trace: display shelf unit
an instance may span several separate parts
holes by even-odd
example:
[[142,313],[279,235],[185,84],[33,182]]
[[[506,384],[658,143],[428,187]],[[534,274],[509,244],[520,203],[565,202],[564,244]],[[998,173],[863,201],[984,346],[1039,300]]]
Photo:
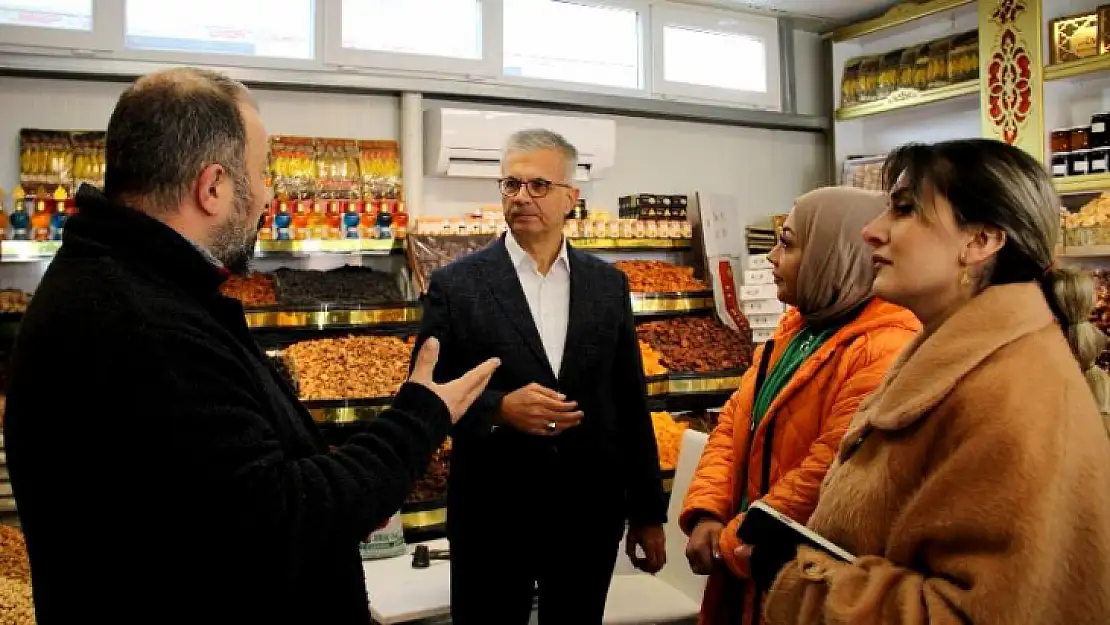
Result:
[[1110,258],[1110,245],[1094,245],[1092,246],[1076,246],[1064,247],[1061,252],[1061,257],[1069,259],[1095,259]]
[[262,258],[271,257],[299,257],[326,254],[387,255],[404,252],[404,239],[339,239],[337,240],[302,240],[298,241],[284,240],[259,241],[256,247],[256,257]]
[[1100,55],[1046,66],[1043,72],[1045,82],[1072,79],[1103,77],[1110,77],[1110,55]]
[[[844,163],[851,158],[885,155],[897,146],[910,142],[927,142],[983,136],[983,95],[986,90],[986,65],[983,61],[992,43],[990,29],[983,25],[983,4],[989,0],[931,0],[923,2],[903,2],[879,17],[839,28],[831,34],[833,74],[832,86],[833,128],[831,175],[835,183],[847,183]],[[842,86],[846,64],[853,59],[881,57],[898,50],[915,49],[929,43],[977,30],[979,34],[980,77],[961,80],[929,89],[901,88],[882,100],[841,106]]]
[[883,100],[844,107],[837,109],[835,116],[837,121],[846,121],[871,116],[879,115],[920,106],[961,98],[970,98],[979,94],[980,88],[980,80],[972,80],[958,83],[934,89],[922,91],[914,90],[900,90]]
[[[648,397],[656,401],[658,405],[668,406],[679,401],[685,396],[724,393],[730,394],[738,388],[745,370],[738,369],[701,373],[671,373],[647,377]],[[679,410],[679,408],[666,408],[672,410]]]
[[52,259],[61,246],[62,241],[35,241],[13,240],[2,240],[0,244],[0,262],[35,262]]
[[1093,174],[1095,175],[1077,176],[1071,176],[1059,178],[1055,178],[1053,181],[1055,188],[1060,195],[1072,195],[1100,193],[1104,191],[1110,191],[1110,174]]
[[[262,258],[304,257],[335,254],[382,256],[400,253],[404,251],[404,241],[397,239],[376,240],[372,239],[347,239],[343,240],[264,241],[259,241],[256,247],[255,257]],[[5,240],[0,242],[0,262],[34,262],[52,259],[61,246],[62,241],[37,241]]]
[[632,239],[606,238],[571,238],[570,242],[574,247],[585,250],[614,252],[619,251],[672,251],[689,250],[691,246],[691,239],[674,239],[654,238]]
[[391,405],[393,397],[334,400],[301,400],[312,416],[317,423],[336,424],[352,424],[371,419],[381,413]]
[[699,291],[701,292],[678,293],[631,293],[633,314],[639,317],[671,315],[679,315],[691,313],[710,311],[714,309],[715,301],[712,291]]
[[421,320],[421,306],[413,301],[389,305],[359,307],[345,306],[321,306],[317,308],[311,308],[287,310],[269,309],[252,309],[245,312],[247,326],[255,330],[315,330],[369,328],[416,324]]
[[977,0],[931,0],[913,3],[904,3],[896,5],[880,16],[853,24],[844,26],[834,31],[831,38],[835,42],[842,42],[865,37],[882,31],[904,26],[919,20],[947,12],[966,5],[973,4]]

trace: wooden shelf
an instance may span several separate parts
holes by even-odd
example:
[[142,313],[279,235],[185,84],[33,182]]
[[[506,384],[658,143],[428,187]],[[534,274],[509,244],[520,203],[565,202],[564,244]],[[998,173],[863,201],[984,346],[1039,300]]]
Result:
[[1110,246],[1106,245],[1096,245],[1092,246],[1079,246],[1065,247],[1060,256],[1063,258],[1071,258],[1075,259],[1082,258],[1097,258],[1110,257]]
[[883,100],[850,106],[837,109],[835,116],[838,121],[845,121],[858,118],[888,113],[895,111],[937,102],[978,95],[980,90],[980,80],[972,80],[934,89],[923,91],[905,89],[894,93]]
[[1110,54],[1090,57],[1047,66],[1044,69],[1044,81],[1055,81],[1094,75],[1104,73],[1110,76]]
[[1053,178],[1054,185],[1058,194],[1063,195],[1090,194],[1106,191],[1110,191],[1110,174],[1093,174],[1094,175],[1060,177],[1062,178]]
[[832,32],[831,38],[835,42],[841,42],[862,37],[871,34],[906,24],[916,20],[971,4],[975,0],[931,0],[919,2],[906,2],[896,5],[880,16],[861,22],[839,28]]

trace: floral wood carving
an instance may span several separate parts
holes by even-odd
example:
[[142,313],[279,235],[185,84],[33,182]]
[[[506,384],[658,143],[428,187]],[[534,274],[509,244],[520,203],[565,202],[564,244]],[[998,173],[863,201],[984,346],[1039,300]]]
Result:
[[999,0],[989,19],[1000,27],[997,42],[988,66],[988,114],[1001,139],[1012,145],[1016,142],[1032,108],[1032,61],[1015,22],[1019,15],[1026,10],[1025,0]]

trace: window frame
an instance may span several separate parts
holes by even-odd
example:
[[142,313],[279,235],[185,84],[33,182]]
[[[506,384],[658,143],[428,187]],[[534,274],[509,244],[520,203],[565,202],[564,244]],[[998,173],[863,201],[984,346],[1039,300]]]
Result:
[[[776,111],[782,111],[782,97],[781,56],[778,20],[772,17],[716,9],[684,6],[667,2],[652,5],[652,27],[651,54],[653,58],[652,91],[656,96],[670,99],[731,104]],[[767,82],[767,92],[739,90],[667,81],[664,75],[666,49],[663,30],[667,27],[715,32],[756,38],[764,42]]]
[[[528,87],[573,92],[586,92],[617,96],[647,97],[651,95],[652,70],[651,35],[651,0],[555,0],[580,5],[601,8],[615,8],[632,10],[637,13],[638,27],[639,86],[634,88],[524,76],[510,75],[504,73],[504,32],[500,32],[501,40],[502,54],[498,61],[499,82],[511,86]],[[501,13],[498,17],[500,26],[504,27],[504,4],[501,0]]]
[[482,22],[481,27],[482,59],[467,59],[430,55],[346,49],[342,43],[343,21],[341,0],[317,0],[327,5],[324,15],[322,62],[328,66],[375,70],[395,70],[436,74],[458,75],[479,79],[498,79],[501,74],[503,34],[501,28],[503,11],[500,0],[477,0],[481,5]]
[[91,4],[93,10],[92,29],[87,32],[76,30],[59,29],[0,24],[0,48],[6,49],[33,48],[37,49],[46,48],[71,51],[114,52],[118,50],[123,39],[123,22],[119,18],[122,14],[124,0],[93,0]]
[[323,70],[321,42],[325,32],[323,22],[324,6],[330,2],[326,0],[314,0],[313,59],[199,52],[150,50],[130,48],[126,45],[127,26],[126,21],[126,3],[130,0],[115,0],[119,3],[118,12],[119,36],[113,52],[114,58],[120,59],[191,65],[204,65],[285,70]]

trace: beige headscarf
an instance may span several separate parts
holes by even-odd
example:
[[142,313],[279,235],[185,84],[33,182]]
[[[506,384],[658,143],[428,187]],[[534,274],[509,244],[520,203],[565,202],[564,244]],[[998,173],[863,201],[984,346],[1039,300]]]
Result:
[[871,259],[873,249],[863,241],[862,228],[886,209],[888,197],[883,193],[847,187],[827,187],[812,191],[798,198],[793,209],[794,225],[802,252],[802,257],[797,280],[797,306],[810,326],[821,326],[836,322],[865,302],[871,295],[874,271]]

